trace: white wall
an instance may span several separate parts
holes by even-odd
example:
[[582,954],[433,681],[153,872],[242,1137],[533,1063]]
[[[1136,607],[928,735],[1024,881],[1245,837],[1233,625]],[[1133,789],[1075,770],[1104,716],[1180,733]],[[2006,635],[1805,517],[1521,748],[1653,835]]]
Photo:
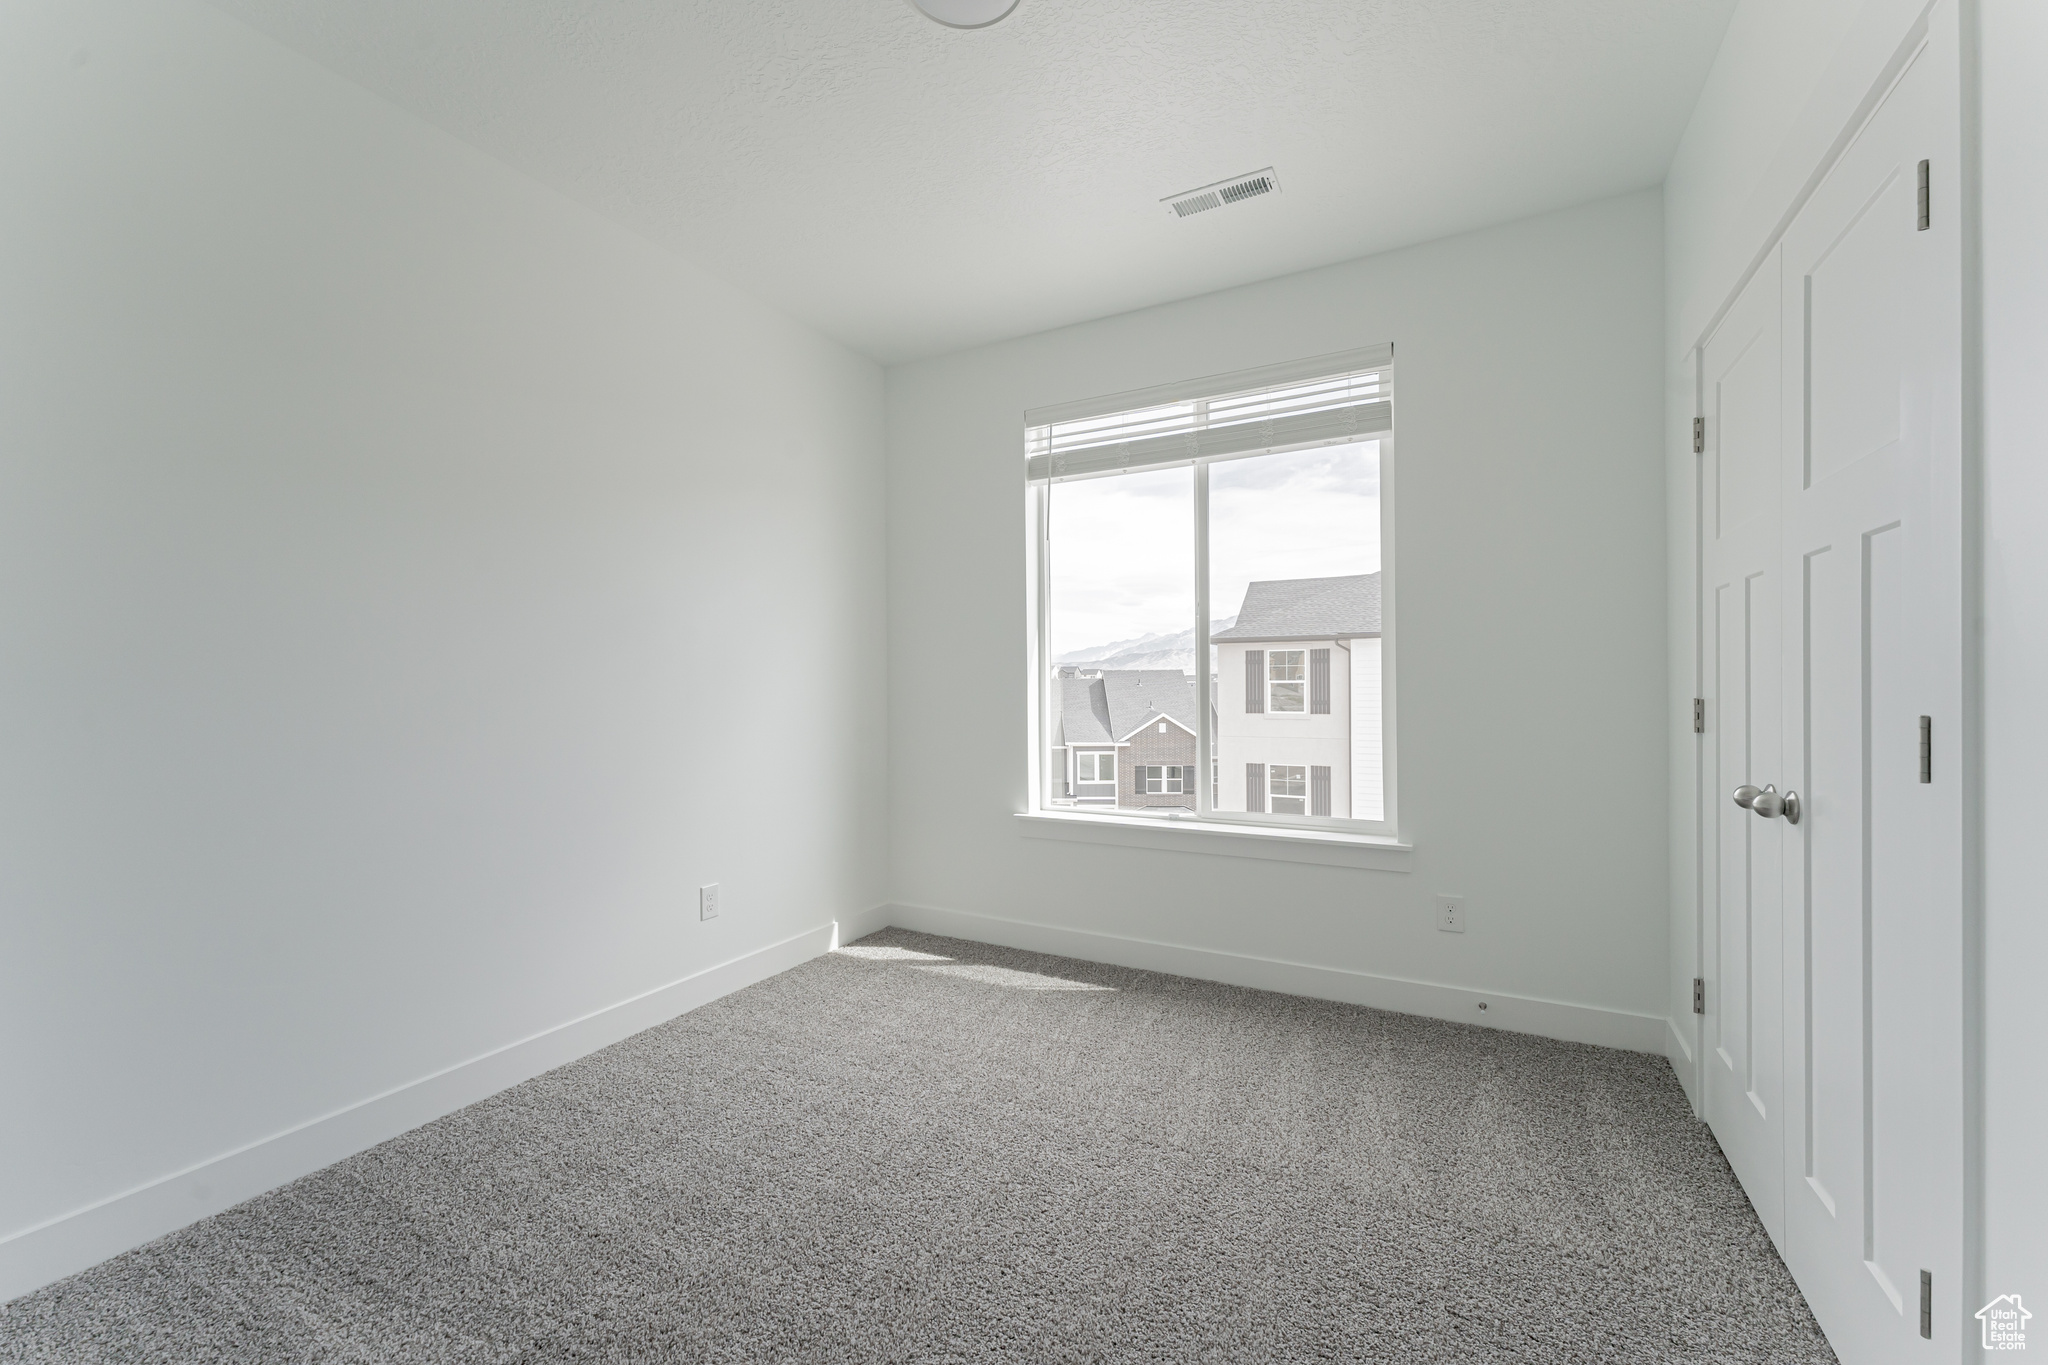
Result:
[[[882,381],[879,369],[190,0],[33,0],[0,8],[0,1040],[0,1297],[213,1208],[234,1193],[216,1158],[879,902],[884,880]],[[168,1204],[74,1237],[80,1209],[120,1209],[192,1167]],[[722,919],[698,923],[693,888],[716,879],[726,888]]]
[[[996,917],[974,922],[982,933],[1048,943],[1033,925],[1563,1001],[1589,1012],[1661,1016],[1665,923],[1663,476],[1659,461],[1660,197],[1649,191],[1436,243],[889,370],[889,439],[892,900],[908,906]],[[1416,851],[1408,874],[1020,838],[1014,813],[1025,808],[1026,642],[1021,417],[1027,408],[1389,341],[1398,348],[1399,810]],[[1433,893],[1467,895],[1469,932],[1436,931]],[[947,922],[897,909],[898,922]]]
[[1981,54],[1983,345],[1985,787],[1984,1084],[1984,1295],[2020,1293],[2035,1314],[2033,1342],[2048,1342],[2048,1138],[2048,1089],[2041,1082],[2048,1029],[2048,797],[2048,83],[2048,7],[2035,0],[1981,0]]

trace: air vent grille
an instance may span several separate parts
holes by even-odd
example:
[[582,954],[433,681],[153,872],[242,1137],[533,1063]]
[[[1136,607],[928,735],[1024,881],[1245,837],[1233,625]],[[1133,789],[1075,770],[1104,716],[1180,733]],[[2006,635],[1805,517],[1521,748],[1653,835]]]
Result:
[[1279,191],[1279,186],[1272,167],[1167,197],[1160,202],[1178,218],[1183,218]]
[[1219,193],[1225,202],[1234,203],[1246,198],[1271,192],[1273,183],[1269,176],[1261,175],[1249,180],[1240,182],[1223,188]]

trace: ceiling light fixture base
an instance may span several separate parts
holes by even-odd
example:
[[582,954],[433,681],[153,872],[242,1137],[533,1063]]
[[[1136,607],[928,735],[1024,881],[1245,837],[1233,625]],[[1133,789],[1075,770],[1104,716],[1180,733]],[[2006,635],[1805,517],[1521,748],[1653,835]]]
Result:
[[936,22],[950,28],[969,30],[989,27],[1006,17],[1015,9],[1019,0],[909,0],[914,8]]

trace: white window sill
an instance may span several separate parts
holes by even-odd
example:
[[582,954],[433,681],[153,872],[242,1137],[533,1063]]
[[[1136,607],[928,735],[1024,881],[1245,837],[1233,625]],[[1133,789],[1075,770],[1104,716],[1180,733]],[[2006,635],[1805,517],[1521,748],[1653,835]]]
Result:
[[1108,814],[1040,811],[1016,814],[1020,832],[1026,837],[1262,859],[1405,873],[1411,870],[1413,846],[1388,836],[1350,834],[1325,830],[1275,828],[1193,820],[1119,816]]

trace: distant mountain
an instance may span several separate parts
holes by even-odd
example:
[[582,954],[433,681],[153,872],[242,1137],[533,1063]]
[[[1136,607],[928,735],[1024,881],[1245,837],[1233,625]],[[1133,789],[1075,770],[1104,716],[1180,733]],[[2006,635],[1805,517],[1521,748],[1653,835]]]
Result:
[[[1072,651],[1056,658],[1057,664],[1085,664],[1092,668],[1115,669],[1173,669],[1192,674],[1196,672],[1194,656],[1194,629],[1172,634],[1153,634]],[[1213,620],[1211,628],[1212,633],[1229,627],[1235,623],[1236,616]]]

